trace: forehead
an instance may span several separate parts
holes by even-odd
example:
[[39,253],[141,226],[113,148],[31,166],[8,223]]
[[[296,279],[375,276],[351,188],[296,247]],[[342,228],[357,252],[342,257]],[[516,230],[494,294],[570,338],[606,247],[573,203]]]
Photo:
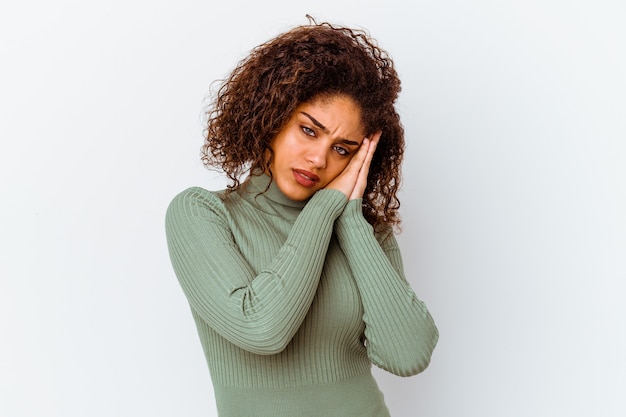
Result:
[[305,114],[313,117],[325,127],[330,132],[337,131],[341,131],[345,133],[350,133],[354,135],[362,135],[364,128],[361,116],[362,110],[355,101],[347,96],[336,95],[320,97],[309,102],[302,103],[296,110],[295,114],[301,116]]

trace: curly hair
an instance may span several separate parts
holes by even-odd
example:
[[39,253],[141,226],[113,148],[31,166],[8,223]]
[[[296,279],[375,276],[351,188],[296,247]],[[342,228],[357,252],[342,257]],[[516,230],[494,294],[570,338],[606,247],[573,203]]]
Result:
[[207,126],[201,155],[204,166],[222,169],[230,180],[229,191],[237,189],[244,174],[258,169],[271,174],[267,154],[272,155],[271,142],[290,118],[298,105],[323,97],[342,95],[350,97],[360,106],[362,119],[367,137],[380,130],[382,134],[370,167],[368,182],[363,198],[363,213],[368,222],[377,228],[382,225],[397,226],[400,222],[398,210],[400,205],[397,195],[401,178],[400,170],[404,149],[404,131],[394,104],[402,87],[391,58],[365,31],[336,26],[329,23],[318,23],[309,17],[310,23],[290,30],[254,48],[248,56],[239,63],[227,79],[223,80],[207,113]]

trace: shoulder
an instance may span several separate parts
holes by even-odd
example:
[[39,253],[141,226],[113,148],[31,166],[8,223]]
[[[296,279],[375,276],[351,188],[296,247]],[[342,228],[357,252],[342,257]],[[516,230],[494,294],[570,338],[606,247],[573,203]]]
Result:
[[210,191],[200,187],[190,187],[176,195],[169,204],[166,214],[166,220],[168,224],[195,219],[218,218],[224,218],[229,214],[224,203],[224,191]]

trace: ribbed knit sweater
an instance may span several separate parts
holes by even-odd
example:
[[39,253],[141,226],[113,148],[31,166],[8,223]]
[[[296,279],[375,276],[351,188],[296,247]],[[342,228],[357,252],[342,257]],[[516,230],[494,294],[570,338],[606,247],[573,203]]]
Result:
[[416,296],[405,279],[398,245],[390,229],[376,233],[362,215],[361,200],[349,200],[340,191],[320,189],[306,202],[289,200],[266,175],[253,176],[234,193],[212,192],[194,186],[174,197],[166,214],[167,241],[174,270],[190,305],[210,371],[219,417],[272,417],[293,416],[382,417],[390,415],[371,373],[371,363],[397,375],[405,376],[417,374],[427,367],[439,334],[426,307]]

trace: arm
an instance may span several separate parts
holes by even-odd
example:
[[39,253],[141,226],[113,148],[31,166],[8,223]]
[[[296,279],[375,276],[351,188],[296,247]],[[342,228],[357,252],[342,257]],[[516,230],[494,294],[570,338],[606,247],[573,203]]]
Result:
[[379,243],[370,224],[362,216],[360,199],[351,200],[337,221],[335,228],[339,242],[347,258],[362,299],[368,356],[376,365],[392,373],[403,376],[413,375],[422,371],[428,366],[432,352],[438,340],[438,331],[424,303],[418,299],[404,277],[401,256],[397,243],[391,231],[381,234]]
[[228,340],[242,348],[257,354],[274,354],[284,349],[300,326],[309,308],[316,291],[335,219],[339,216],[347,201],[344,195],[332,190],[322,190],[314,195],[296,220],[287,239],[272,262],[264,269],[256,273],[241,254],[233,239],[228,222],[229,215],[219,198],[207,191],[196,188],[180,193],[169,206],[166,217],[167,240],[172,264],[185,294],[193,310],[212,328]]
[[426,368],[438,339],[438,332],[430,315],[424,304],[417,298],[404,277],[400,253],[395,239],[390,231],[381,236],[380,243],[376,238],[372,227],[362,215],[362,198],[367,182],[370,164],[381,135],[380,131],[374,134],[371,139],[365,138],[358,153],[343,172],[327,187],[339,190],[347,196],[350,201],[335,225],[338,240],[351,268],[355,281],[360,293],[364,310],[365,334],[369,359],[378,366],[397,375],[405,376],[417,374]]

